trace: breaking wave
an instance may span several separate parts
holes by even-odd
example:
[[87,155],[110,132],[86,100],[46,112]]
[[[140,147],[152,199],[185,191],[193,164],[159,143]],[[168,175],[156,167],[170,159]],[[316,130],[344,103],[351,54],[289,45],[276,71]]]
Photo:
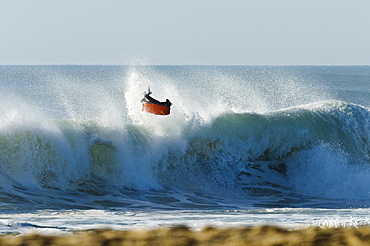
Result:
[[370,182],[368,178],[370,170],[369,165],[369,110],[361,106],[340,101],[323,101],[289,108],[266,113],[236,113],[226,112],[200,124],[196,124],[191,120],[167,129],[160,125],[156,126],[136,123],[108,124],[92,120],[80,120],[66,119],[54,120],[41,117],[22,117],[15,111],[4,111],[0,133],[0,184],[3,194],[8,194],[8,198],[22,190],[36,189],[40,190],[47,189],[71,192],[84,191],[95,194],[99,194],[95,187],[113,187],[117,189],[151,190],[172,189],[223,197],[228,196],[238,197],[247,200],[256,197],[284,197],[294,194],[303,196],[333,199],[369,199]]

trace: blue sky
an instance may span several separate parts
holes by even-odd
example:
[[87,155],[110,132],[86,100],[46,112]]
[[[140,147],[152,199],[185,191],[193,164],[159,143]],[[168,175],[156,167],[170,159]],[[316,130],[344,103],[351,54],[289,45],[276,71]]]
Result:
[[370,65],[370,0],[200,0],[22,0],[0,0],[0,65],[26,64],[97,64],[148,65],[152,64],[169,65]]

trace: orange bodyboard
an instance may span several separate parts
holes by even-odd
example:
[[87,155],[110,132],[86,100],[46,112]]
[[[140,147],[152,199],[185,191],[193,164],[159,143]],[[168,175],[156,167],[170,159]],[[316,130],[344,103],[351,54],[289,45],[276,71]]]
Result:
[[154,114],[159,115],[169,115],[170,113],[170,107],[169,107],[159,104],[147,102],[142,102],[142,111],[143,111]]

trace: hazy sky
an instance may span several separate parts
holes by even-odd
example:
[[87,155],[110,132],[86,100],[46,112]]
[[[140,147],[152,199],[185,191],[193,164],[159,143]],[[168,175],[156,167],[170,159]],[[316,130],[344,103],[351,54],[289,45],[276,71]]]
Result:
[[0,64],[117,64],[216,65],[370,65],[370,0],[364,0],[146,0],[0,0]]

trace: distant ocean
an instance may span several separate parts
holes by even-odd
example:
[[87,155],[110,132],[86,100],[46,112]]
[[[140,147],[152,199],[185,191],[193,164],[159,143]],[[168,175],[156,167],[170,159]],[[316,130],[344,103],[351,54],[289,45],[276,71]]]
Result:
[[[104,228],[119,229],[151,229],[163,226],[186,225],[197,230],[206,226],[229,227],[271,225],[292,228],[315,226],[357,226],[370,224],[370,66],[0,66],[0,234],[20,233],[64,234],[78,230]],[[172,102],[171,115],[159,116],[141,111],[140,101],[149,85],[155,99],[162,101],[168,99]]]

